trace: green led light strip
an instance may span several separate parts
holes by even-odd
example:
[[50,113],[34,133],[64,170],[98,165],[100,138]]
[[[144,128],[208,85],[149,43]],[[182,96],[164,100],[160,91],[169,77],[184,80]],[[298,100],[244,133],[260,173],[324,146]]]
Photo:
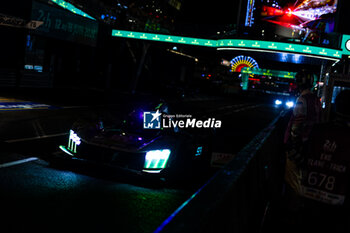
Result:
[[192,45],[204,46],[211,47],[217,47],[217,41],[215,40],[200,39],[198,38],[183,37],[168,35],[156,34],[150,33],[146,33],[130,31],[116,30],[112,30],[112,36],[126,38],[139,39],[155,41],[164,42],[183,44]]
[[298,44],[292,44],[280,42],[261,41],[251,40],[227,39],[223,40],[218,40],[218,47],[223,48],[231,47],[244,49],[245,48],[251,49],[259,51],[259,50],[280,51],[290,53],[299,53],[307,55],[311,55],[325,57],[329,57],[339,59],[342,57],[342,51],[338,50],[320,47]]
[[65,146],[61,145],[58,147],[64,152],[72,156],[74,156],[73,152],[72,154],[68,149],[67,150]]
[[70,3],[67,2],[63,0],[49,0],[52,2],[67,10],[71,11],[73,13],[90,19],[95,20],[97,20],[86,13],[76,7]]
[[261,41],[253,40],[228,39],[218,40],[212,40],[196,38],[167,35],[148,33],[136,32],[132,31],[116,30],[112,30],[112,36],[116,37],[146,40],[190,45],[203,46],[216,48],[219,50],[232,49],[243,50],[268,51],[276,52],[297,53],[303,54],[307,56],[314,56],[318,58],[329,58],[332,60],[339,60],[342,56],[342,51],[339,50],[307,45],[296,44],[292,44],[280,42]]

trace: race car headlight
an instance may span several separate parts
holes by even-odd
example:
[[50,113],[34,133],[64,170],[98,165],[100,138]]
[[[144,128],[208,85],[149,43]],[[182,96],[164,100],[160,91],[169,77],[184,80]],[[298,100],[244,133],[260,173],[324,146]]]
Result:
[[276,106],[277,105],[281,105],[282,103],[282,101],[278,99],[276,100],[275,101]]
[[171,153],[172,152],[168,149],[165,149],[161,150],[152,150],[147,152],[145,156],[144,171],[151,171],[158,172],[166,166],[168,160]]
[[60,145],[59,147],[62,151],[71,156],[75,156],[74,155],[73,153],[70,153],[72,152],[65,147],[66,146]]
[[286,105],[288,108],[292,108],[294,106],[294,102],[290,101],[288,101],[287,103],[286,101]]
[[81,143],[81,140],[79,136],[72,130],[70,130],[68,145],[67,149],[74,153],[78,152],[77,151],[77,145],[78,147]]

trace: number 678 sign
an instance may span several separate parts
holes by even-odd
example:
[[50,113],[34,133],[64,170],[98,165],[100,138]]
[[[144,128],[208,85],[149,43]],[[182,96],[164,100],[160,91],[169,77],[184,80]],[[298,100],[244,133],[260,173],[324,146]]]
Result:
[[308,175],[307,179],[307,183],[311,186],[313,186],[323,188],[329,191],[333,191],[335,186],[336,178],[333,176],[328,176],[328,175],[316,172],[310,172]]
[[340,205],[344,203],[345,197],[347,180],[346,175],[341,173],[327,174],[321,172],[311,171],[306,173],[303,179],[302,184],[302,195],[306,197],[326,203],[336,205]]

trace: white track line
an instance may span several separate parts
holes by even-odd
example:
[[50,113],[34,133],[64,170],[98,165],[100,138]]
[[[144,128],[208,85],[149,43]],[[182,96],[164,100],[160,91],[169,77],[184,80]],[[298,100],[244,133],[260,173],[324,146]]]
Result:
[[60,108],[66,109],[70,109],[83,108],[87,108],[90,106],[64,106]]
[[14,139],[4,141],[7,143],[13,143],[25,141],[29,141],[34,140],[47,138],[61,136],[68,135],[68,133],[60,133],[58,134],[54,134],[42,136],[40,136],[28,138]]
[[0,164],[0,168],[5,168],[21,164],[33,161],[40,159],[36,157],[31,157],[29,158],[15,161],[2,164]]

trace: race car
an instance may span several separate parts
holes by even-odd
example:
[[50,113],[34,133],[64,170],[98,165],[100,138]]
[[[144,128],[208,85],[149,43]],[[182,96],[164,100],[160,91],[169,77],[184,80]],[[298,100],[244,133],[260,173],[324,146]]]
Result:
[[295,101],[293,99],[281,98],[276,98],[274,101],[274,106],[277,108],[284,108],[289,109],[294,107]]
[[[74,123],[69,132],[68,144],[59,146],[60,152],[55,153],[55,160],[74,161],[88,162],[89,164],[106,166],[113,169],[131,172],[134,174],[155,177],[165,179],[182,178],[195,173],[202,172],[210,167],[211,143],[212,132],[210,130],[202,129],[181,130],[176,128],[168,129],[144,129],[143,126],[144,109],[134,109],[123,118],[121,118],[113,123],[106,121],[101,117],[97,120],[80,120]],[[163,113],[170,110],[166,104],[162,103],[155,108]]]
[[295,96],[289,93],[280,93],[282,94],[278,94],[272,95],[271,101],[272,100],[273,100],[273,104],[275,108],[280,109],[291,109],[293,108],[295,104],[296,98]]

